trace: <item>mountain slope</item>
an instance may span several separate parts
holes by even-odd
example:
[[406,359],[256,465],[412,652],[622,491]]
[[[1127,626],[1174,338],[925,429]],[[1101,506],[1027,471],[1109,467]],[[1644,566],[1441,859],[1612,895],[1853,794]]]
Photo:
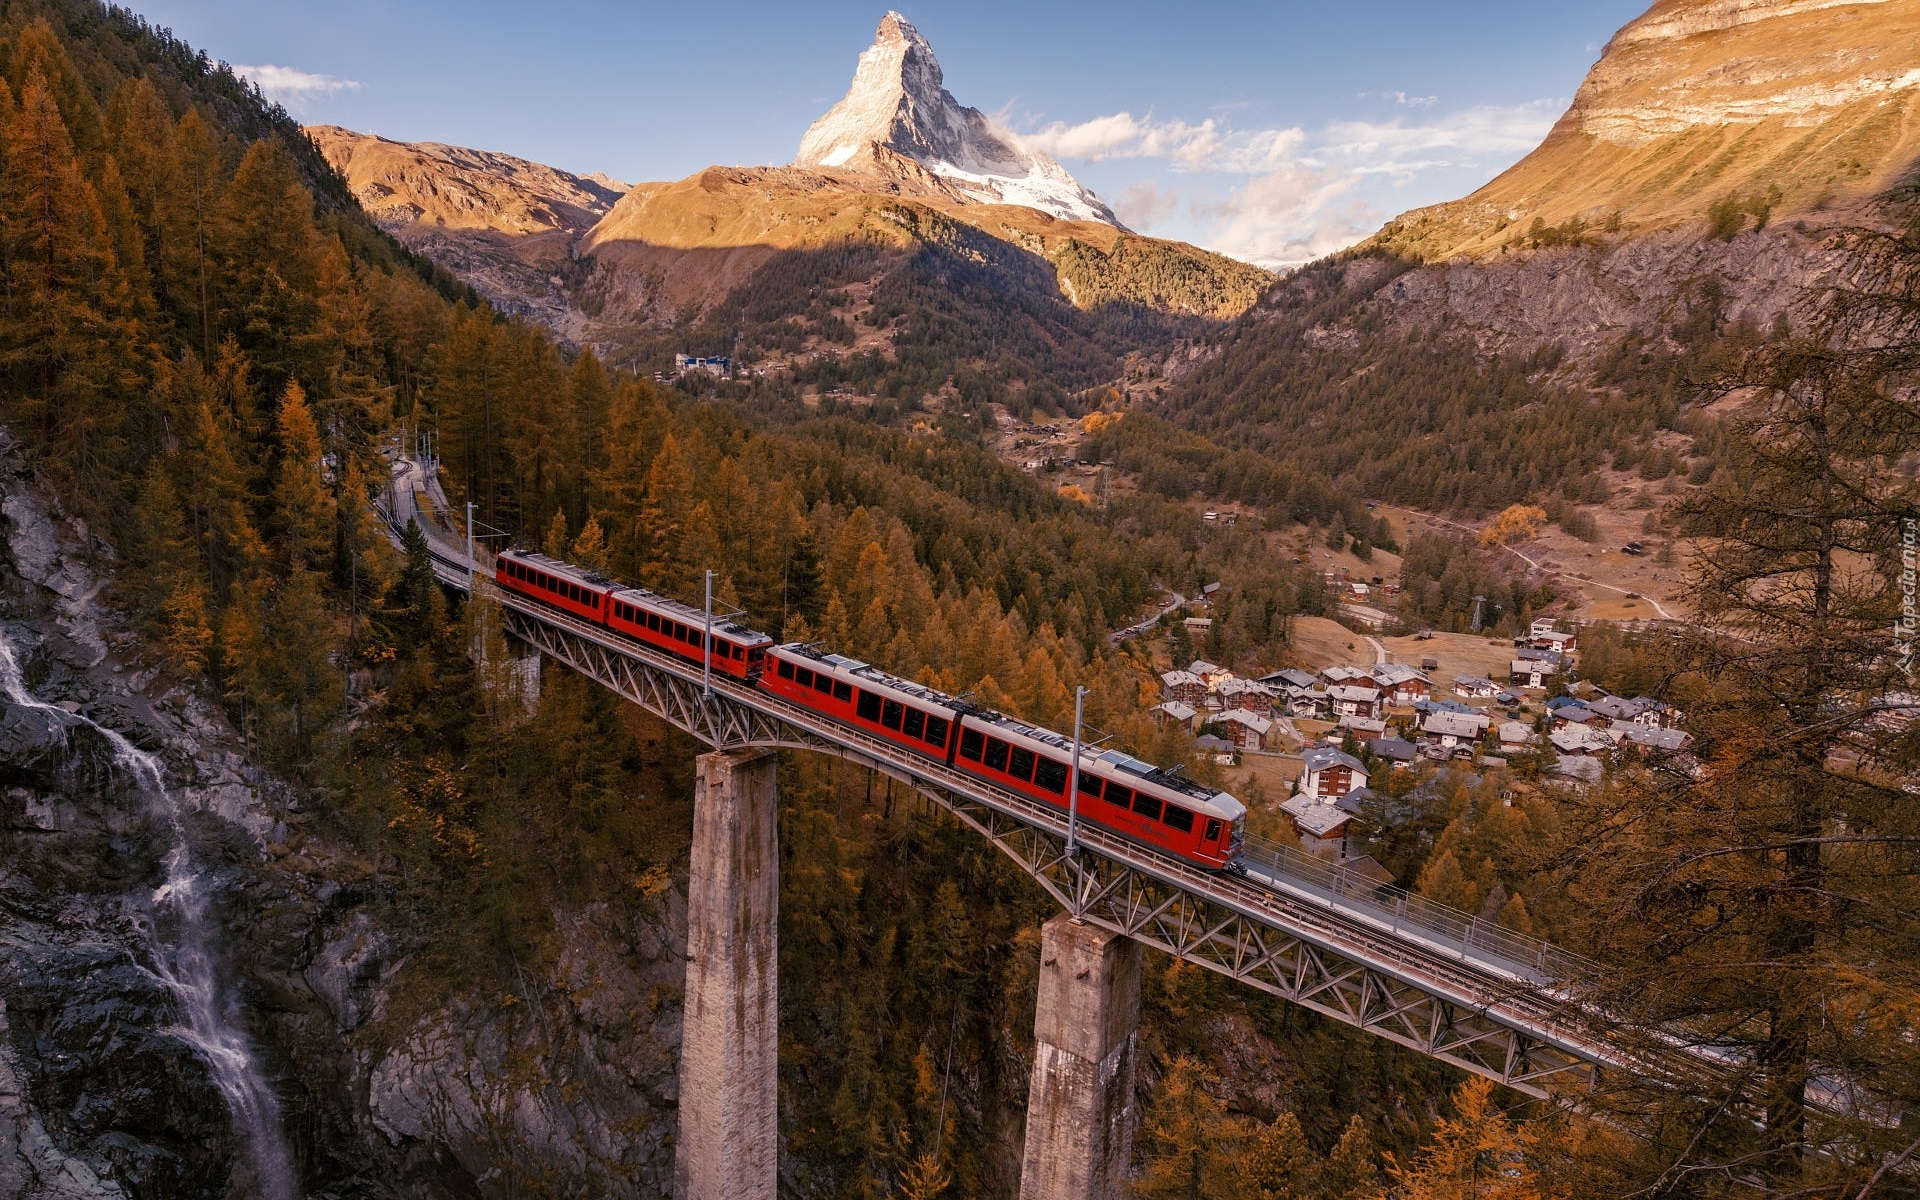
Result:
[[1460,201],[1407,213],[1381,233],[1379,243],[1424,260],[1479,256],[1541,240],[1539,234],[1577,221],[1606,232],[1648,231],[1700,223],[1714,204],[1732,198],[1748,218],[1765,209],[1771,220],[1841,207],[1884,189],[1920,152],[1920,5],[1898,0],[1662,0],[1614,36],[1566,112],[1539,148],[1476,193]]
[[889,151],[921,165],[967,201],[1024,205],[1063,219],[1097,221],[1120,226],[1112,211],[1046,154],[1027,146],[1009,132],[995,129],[979,110],[961,106],[943,86],[943,73],[927,40],[898,12],[888,12],[877,27],[875,42],[862,54],[847,96],[813,123],[801,141],[795,167],[891,175],[890,157],[874,151]]

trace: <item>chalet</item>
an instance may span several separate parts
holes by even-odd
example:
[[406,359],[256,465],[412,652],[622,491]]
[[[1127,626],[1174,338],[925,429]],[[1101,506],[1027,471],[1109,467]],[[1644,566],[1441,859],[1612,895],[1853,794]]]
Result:
[[1527,723],[1516,721],[1508,721],[1500,724],[1496,730],[1502,753],[1518,752],[1538,744],[1540,739],[1537,733]]
[[1327,688],[1335,717],[1375,717],[1380,706],[1380,691],[1370,686],[1339,684]]
[[1432,681],[1423,673],[1410,667],[1399,665],[1387,664],[1376,667],[1374,671],[1375,684],[1382,692],[1385,703],[1395,706],[1408,706],[1431,697]]
[[1156,723],[1162,726],[1176,726],[1191,731],[1198,715],[1196,709],[1187,703],[1176,701],[1167,701],[1149,710]]
[[1321,670],[1320,677],[1329,687],[1337,685],[1345,685],[1375,688],[1379,686],[1372,669],[1347,666],[1331,666]]
[[1298,783],[1298,793],[1311,797],[1334,799],[1368,786],[1369,773],[1364,764],[1336,747],[1323,745],[1309,748],[1302,753],[1303,770]]
[[1525,659],[1513,659],[1510,665],[1509,683],[1513,686],[1532,689],[1544,689],[1554,672],[1554,667],[1545,661]]
[[1209,690],[1218,688],[1222,683],[1235,677],[1232,671],[1228,668],[1217,665],[1198,658],[1190,664],[1186,670],[1202,679]]
[[1609,719],[1592,709],[1589,705],[1581,703],[1571,703],[1551,710],[1552,727],[1557,730],[1576,725],[1582,725],[1604,730],[1610,723]]
[[1428,714],[1422,724],[1422,730],[1433,737],[1439,746],[1445,750],[1471,746],[1491,724],[1491,719],[1483,715],[1439,711]]
[[1300,719],[1321,719],[1331,714],[1332,700],[1325,688],[1317,686],[1311,689],[1302,689],[1289,692],[1286,703],[1287,710],[1290,716]]
[[1289,688],[1310,689],[1318,682],[1318,677],[1311,673],[1294,668],[1288,668],[1261,677],[1258,681],[1283,692]]
[[1370,743],[1371,752],[1379,759],[1390,762],[1397,768],[1403,768],[1411,764],[1417,756],[1418,747],[1413,743],[1399,737],[1380,737]]
[[1202,753],[1212,755],[1217,763],[1232,764],[1237,749],[1231,739],[1208,735],[1201,735],[1195,739],[1196,748]]
[[1275,691],[1263,683],[1228,677],[1215,690],[1221,701],[1223,709],[1244,709],[1265,717],[1272,717]]
[[1211,618],[1199,617],[1188,617],[1183,619],[1183,626],[1190,635],[1204,637],[1210,634],[1213,622]]
[[1203,678],[1193,672],[1176,670],[1161,674],[1162,696],[1165,701],[1181,703],[1197,707],[1203,704],[1209,690]]
[[1385,736],[1387,729],[1386,722],[1359,716],[1341,716],[1337,723],[1339,728],[1350,731],[1355,737],[1362,741],[1370,741]]
[[1557,758],[1552,782],[1580,790],[1597,784],[1602,780],[1603,764],[1596,758],[1581,756],[1563,756]]
[[1463,676],[1454,678],[1453,689],[1456,695],[1467,698],[1492,698],[1498,690],[1492,680],[1482,677]]
[[1576,649],[1577,634],[1550,631],[1545,633],[1535,635],[1532,640],[1535,648],[1552,651],[1564,656],[1573,654]]
[[1611,722],[1634,722],[1646,710],[1644,704],[1640,701],[1608,695],[1587,702],[1586,707]]
[[1582,756],[1595,757],[1606,754],[1612,749],[1616,741],[1615,736],[1605,729],[1576,724],[1554,730],[1548,737],[1556,752],[1562,756]]
[[1319,796],[1303,793],[1294,795],[1282,803],[1281,808],[1289,817],[1303,849],[1315,854],[1330,857],[1344,857],[1353,818],[1360,812],[1360,801],[1366,795],[1365,788],[1340,796]]
[[1681,730],[1664,728],[1632,722],[1615,722],[1608,731],[1622,746],[1633,748],[1641,752],[1682,753],[1689,749],[1693,740],[1690,734]]
[[1224,727],[1236,748],[1241,749],[1269,749],[1269,740],[1273,735],[1276,727],[1272,720],[1244,709],[1229,709],[1208,723]]

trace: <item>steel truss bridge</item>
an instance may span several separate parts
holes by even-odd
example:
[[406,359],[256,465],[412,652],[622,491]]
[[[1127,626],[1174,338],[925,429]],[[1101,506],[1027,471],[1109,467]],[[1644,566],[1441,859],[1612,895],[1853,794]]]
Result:
[[[716,750],[759,747],[827,753],[898,780],[993,843],[1065,908],[1080,918],[1383,1038],[1538,1097],[1578,1095],[1596,1086],[1602,1067],[1642,1074],[1645,1059],[1619,1045],[1570,988],[1588,965],[1541,943],[1489,928],[1423,900],[1369,886],[1308,855],[1251,853],[1245,874],[1206,871],[1083,823],[1076,828],[1077,853],[1068,854],[1066,818],[1058,811],[851,729],[724,676],[713,677],[711,696],[704,693],[701,668],[493,586],[483,573],[477,585],[502,611],[507,632],[547,656],[612,690]],[[464,552],[445,544],[423,523],[438,580],[465,593],[474,587]]]

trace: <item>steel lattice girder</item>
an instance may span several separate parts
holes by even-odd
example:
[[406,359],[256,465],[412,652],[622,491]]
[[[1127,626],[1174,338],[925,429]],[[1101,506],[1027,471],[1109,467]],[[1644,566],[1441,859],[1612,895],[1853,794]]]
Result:
[[1083,919],[1399,1044],[1536,1096],[1592,1085],[1596,1062],[1612,1057],[1574,1028],[1551,1040],[1540,1029],[1554,1026],[1551,1010],[1520,1021],[1508,1001],[1528,998],[1502,985],[1488,985],[1477,999],[1448,994],[1343,953],[1328,939],[1311,940],[1272,919],[1244,912],[1195,888],[1163,877],[1111,851],[1098,831],[1083,829],[1077,853],[1068,855],[1064,832],[1021,817],[934,777],[933,764],[919,764],[856,744],[736,698],[728,681],[707,698],[699,681],[637,652],[611,646],[566,619],[506,604],[507,630],[544,654],[609,688],[716,749],[756,746],[807,750],[836,755],[898,779],[987,838],[1068,909]]

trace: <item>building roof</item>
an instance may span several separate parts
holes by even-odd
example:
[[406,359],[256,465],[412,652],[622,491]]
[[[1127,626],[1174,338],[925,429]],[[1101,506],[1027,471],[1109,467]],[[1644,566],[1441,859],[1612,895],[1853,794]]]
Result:
[[1611,720],[1630,720],[1644,711],[1644,706],[1635,701],[1609,695],[1588,701],[1586,706],[1593,711]]
[[1422,724],[1423,731],[1436,735],[1475,738],[1490,725],[1490,719],[1482,715],[1444,711],[1428,713]]
[[1357,733],[1383,734],[1387,727],[1386,722],[1379,720],[1351,715],[1346,715],[1339,718],[1338,727],[1350,729]]
[[1384,664],[1374,667],[1373,674],[1374,681],[1383,687],[1392,687],[1409,681],[1418,680],[1431,683],[1421,671],[1403,664]]
[[1248,710],[1235,708],[1226,711],[1212,719],[1217,721],[1238,724],[1250,729],[1263,738],[1273,727],[1272,721]]
[[1491,689],[1495,686],[1492,680],[1484,677],[1470,676],[1458,676],[1453,681],[1456,687],[1466,687],[1478,690],[1483,689]]
[[1195,739],[1196,747],[1203,751],[1220,752],[1231,752],[1237,749],[1234,743],[1229,739],[1220,738],[1212,735],[1203,735]]
[[1413,743],[1397,737],[1383,737],[1374,740],[1371,744],[1372,751],[1376,756],[1398,762],[1411,762],[1417,755],[1418,749]]
[[1190,705],[1177,701],[1171,701],[1155,706],[1152,711],[1159,712],[1179,721],[1192,721],[1198,712]]
[[1557,757],[1554,772],[1558,775],[1587,782],[1599,782],[1603,773],[1603,766],[1597,758],[1564,755]]
[[1205,681],[1195,674],[1191,672],[1180,670],[1173,670],[1162,674],[1161,679],[1164,686],[1168,688],[1175,688],[1185,686],[1205,686]]
[[1379,700],[1381,694],[1378,688],[1346,684],[1337,684],[1328,689],[1329,696],[1336,701],[1375,703]]
[[1550,735],[1550,740],[1555,749],[1564,754],[1573,754],[1585,751],[1600,751],[1611,749],[1616,739],[1607,731],[1580,725],[1571,725],[1562,729],[1553,731]]
[[1319,838],[1326,838],[1338,832],[1353,819],[1353,815],[1339,807],[1318,797],[1299,793],[1282,802],[1281,809],[1286,812],[1300,831]]
[[1524,744],[1531,744],[1539,740],[1531,726],[1519,721],[1508,721],[1500,724],[1498,728],[1499,740],[1505,745]]
[[1371,682],[1374,677],[1371,670],[1348,666],[1330,666],[1322,670],[1320,676],[1330,684],[1341,684],[1363,679]]
[[1686,749],[1692,742],[1691,735],[1681,730],[1642,725],[1630,721],[1614,723],[1610,732],[1623,740],[1650,749],[1678,752]]
[[1300,688],[1310,688],[1318,681],[1316,675],[1296,668],[1289,668],[1274,672],[1261,678],[1260,682],[1271,684],[1280,684]]
[[1217,673],[1224,669],[1205,660],[1197,659],[1192,662],[1187,669],[1191,673],[1196,676],[1203,676]]
[[1543,661],[1516,658],[1510,662],[1510,673],[1525,675],[1538,672],[1544,676],[1554,672],[1554,665]]
[[1216,690],[1223,695],[1253,694],[1271,697],[1274,690],[1262,682],[1231,677],[1221,681]]

